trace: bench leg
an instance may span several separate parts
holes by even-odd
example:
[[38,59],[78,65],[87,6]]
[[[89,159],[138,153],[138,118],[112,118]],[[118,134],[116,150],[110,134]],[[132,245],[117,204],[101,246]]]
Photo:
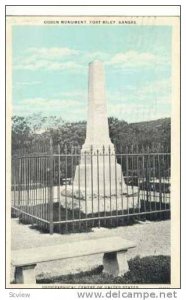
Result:
[[35,268],[36,264],[32,264],[34,265],[22,266],[20,266],[15,268],[15,283],[30,284],[36,284]]
[[126,254],[127,251],[120,251],[122,252],[117,252],[105,253],[103,257],[103,267],[104,267],[103,271],[106,275],[107,274],[114,276],[121,276],[129,270],[127,261]]

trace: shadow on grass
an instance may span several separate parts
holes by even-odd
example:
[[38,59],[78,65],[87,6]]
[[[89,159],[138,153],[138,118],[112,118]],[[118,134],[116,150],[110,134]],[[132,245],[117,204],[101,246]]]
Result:
[[170,256],[164,256],[150,256],[142,258],[138,257],[138,256],[128,261],[129,267],[129,271],[120,277],[115,277],[107,275],[102,273],[103,267],[104,266],[100,266],[90,271],[78,273],[79,274],[72,274],[55,277],[47,278],[42,274],[39,275],[37,279],[37,283],[42,284],[56,283],[65,284],[126,284],[166,284],[170,283]]

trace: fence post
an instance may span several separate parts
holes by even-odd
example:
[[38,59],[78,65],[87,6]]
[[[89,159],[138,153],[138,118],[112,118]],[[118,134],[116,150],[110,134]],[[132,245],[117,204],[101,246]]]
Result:
[[49,154],[50,152],[49,159],[49,194],[48,192],[49,200],[48,198],[49,204],[49,233],[52,234],[53,234],[53,228],[54,230],[53,221],[53,145],[52,138],[50,138],[50,145]]

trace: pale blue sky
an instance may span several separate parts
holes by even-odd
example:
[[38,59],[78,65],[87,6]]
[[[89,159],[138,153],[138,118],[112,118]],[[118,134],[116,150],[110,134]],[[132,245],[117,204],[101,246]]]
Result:
[[84,26],[61,26],[13,26],[13,113],[19,115],[26,115],[41,112],[45,115],[55,115],[60,116],[65,120],[73,121],[80,120],[86,120],[87,114],[88,63],[95,59],[101,59],[105,65],[108,116],[113,116],[131,122],[135,122],[155,119],[163,117],[169,117],[171,112],[171,26],[147,26],[127,25],[112,26],[108,25]]

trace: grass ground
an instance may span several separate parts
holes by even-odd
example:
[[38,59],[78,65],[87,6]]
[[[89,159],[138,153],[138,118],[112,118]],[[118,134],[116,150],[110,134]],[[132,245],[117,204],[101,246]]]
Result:
[[129,271],[122,276],[114,278],[114,277],[104,274],[102,272],[103,267],[101,266],[90,271],[78,273],[79,274],[72,274],[50,278],[42,278],[38,277],[37,283],[43,284],[47,283],[48,284],[105,284],[170,284],[170,256],[150,256],[145,258],[136,257],[133,259],[129,260]]

